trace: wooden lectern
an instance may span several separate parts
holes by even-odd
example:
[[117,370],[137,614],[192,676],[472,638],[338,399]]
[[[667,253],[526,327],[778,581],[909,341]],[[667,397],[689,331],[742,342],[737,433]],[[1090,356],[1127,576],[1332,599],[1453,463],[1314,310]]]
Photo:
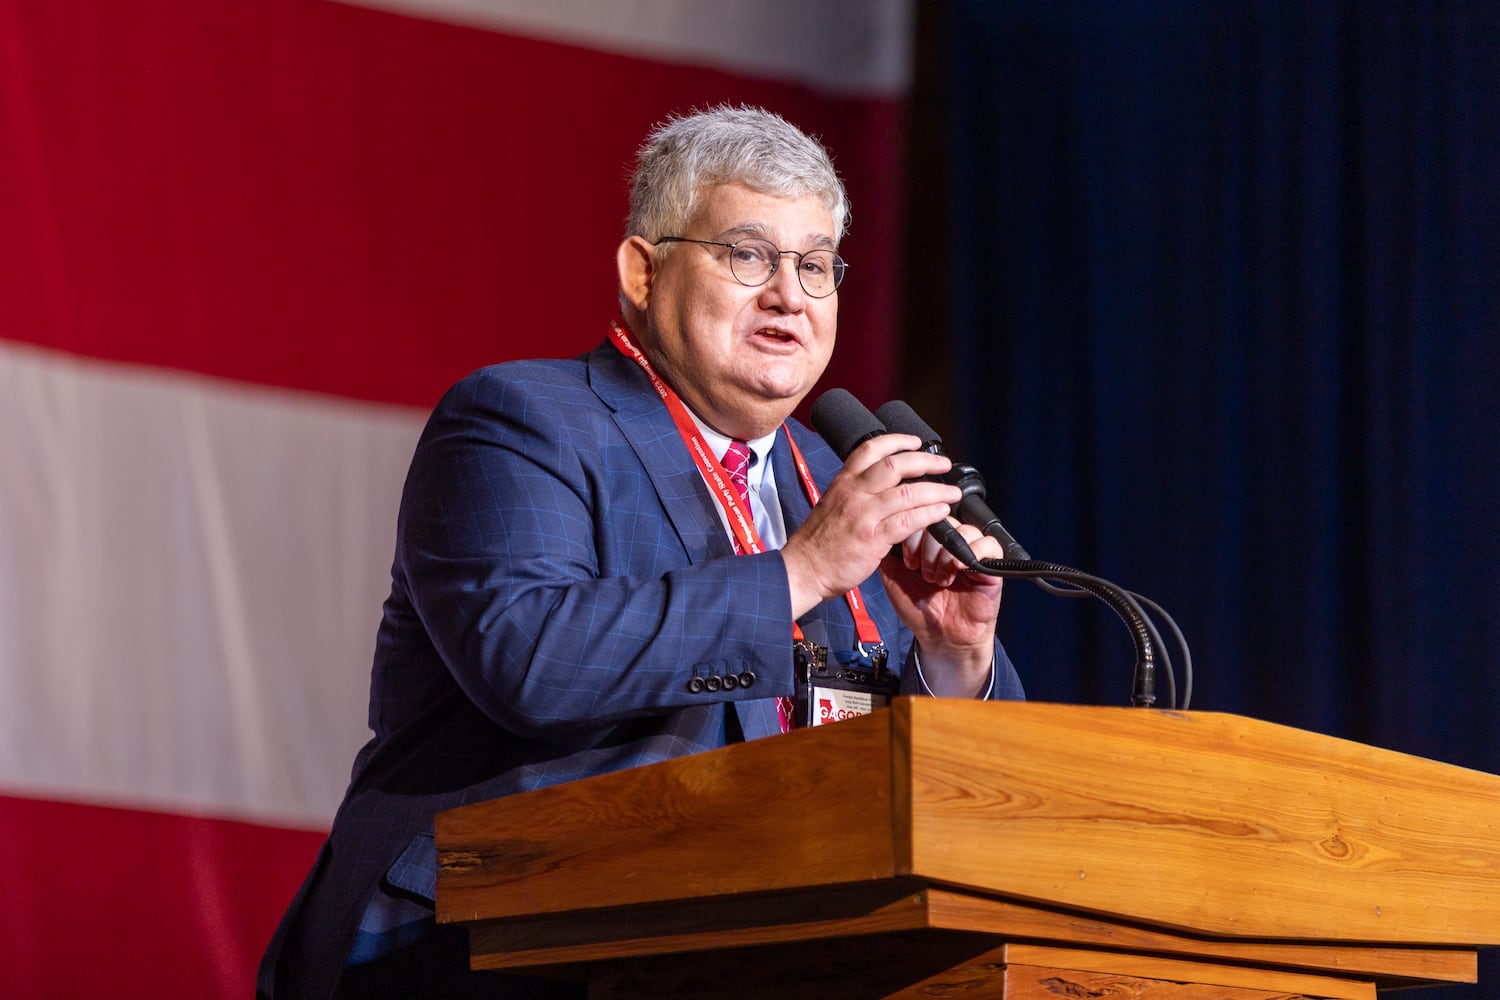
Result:
[[439,921],[469,926],[473,966],[589,979],[591,997],[862,997],[1151,998],[1241,1000],[1298,997],[1373,998],[1378,989],[1476,980],[1478,947],[1500,944],[1500,777],[1237,716],[1120,708],[902,698],[874,715],[452,810],[437,817]]

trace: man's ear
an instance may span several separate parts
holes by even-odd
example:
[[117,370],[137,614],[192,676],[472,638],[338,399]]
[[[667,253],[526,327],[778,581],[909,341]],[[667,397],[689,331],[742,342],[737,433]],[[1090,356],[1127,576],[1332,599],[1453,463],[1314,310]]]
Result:
[[646,311],[657,269],[657,260],[654,246],[638,235],[626,238],[617,248],[617,265],[619,285],[622,297],[636,309],[642,312]]

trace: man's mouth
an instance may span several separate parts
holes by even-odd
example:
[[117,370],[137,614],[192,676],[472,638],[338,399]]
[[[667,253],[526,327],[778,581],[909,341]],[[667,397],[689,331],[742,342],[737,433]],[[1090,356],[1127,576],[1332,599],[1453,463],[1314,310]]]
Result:
[[794,346],[800,343],[798,336],[791,332],[775,328],[762,328],[755,331],[755,336],[760,339],[767,340],[779,344]]

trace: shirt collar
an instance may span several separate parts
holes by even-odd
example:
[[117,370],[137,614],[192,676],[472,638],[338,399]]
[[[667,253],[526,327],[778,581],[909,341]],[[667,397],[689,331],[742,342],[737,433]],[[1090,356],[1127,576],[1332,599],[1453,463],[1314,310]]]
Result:
[[[773,429],[771,433],[746,442],[754,457],[748,472],[747,479],[751,485],[758,486],[764,481],[766,470],[770,467],[769,456],[775,441],[777,431]],[[709,426],[689,408],[689,414],[708,444],[716,459],[721,461],[732,440]]]

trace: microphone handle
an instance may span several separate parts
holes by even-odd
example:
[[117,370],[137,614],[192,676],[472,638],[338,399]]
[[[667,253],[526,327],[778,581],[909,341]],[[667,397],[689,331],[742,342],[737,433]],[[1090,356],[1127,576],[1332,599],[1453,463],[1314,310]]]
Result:
[[[977,558],[957,527],[945,518],[928,527],[928,532],[966,567],[975,567]],[[928,442],[921,450],[934,454],[943,454],[939,444]],[[942,477],[924,477],[924,479],[947,481],[952,482],[948,476]]]
[[955,507],[955,515],[964,523],[980,528],[984,534],[1000,542],[1007,558],[1030,561],[1031,557],[1025,549],[1007,530],[987,503],[984,483],[974,466],[956,464],[945,479],[963,490],[963,497]]

